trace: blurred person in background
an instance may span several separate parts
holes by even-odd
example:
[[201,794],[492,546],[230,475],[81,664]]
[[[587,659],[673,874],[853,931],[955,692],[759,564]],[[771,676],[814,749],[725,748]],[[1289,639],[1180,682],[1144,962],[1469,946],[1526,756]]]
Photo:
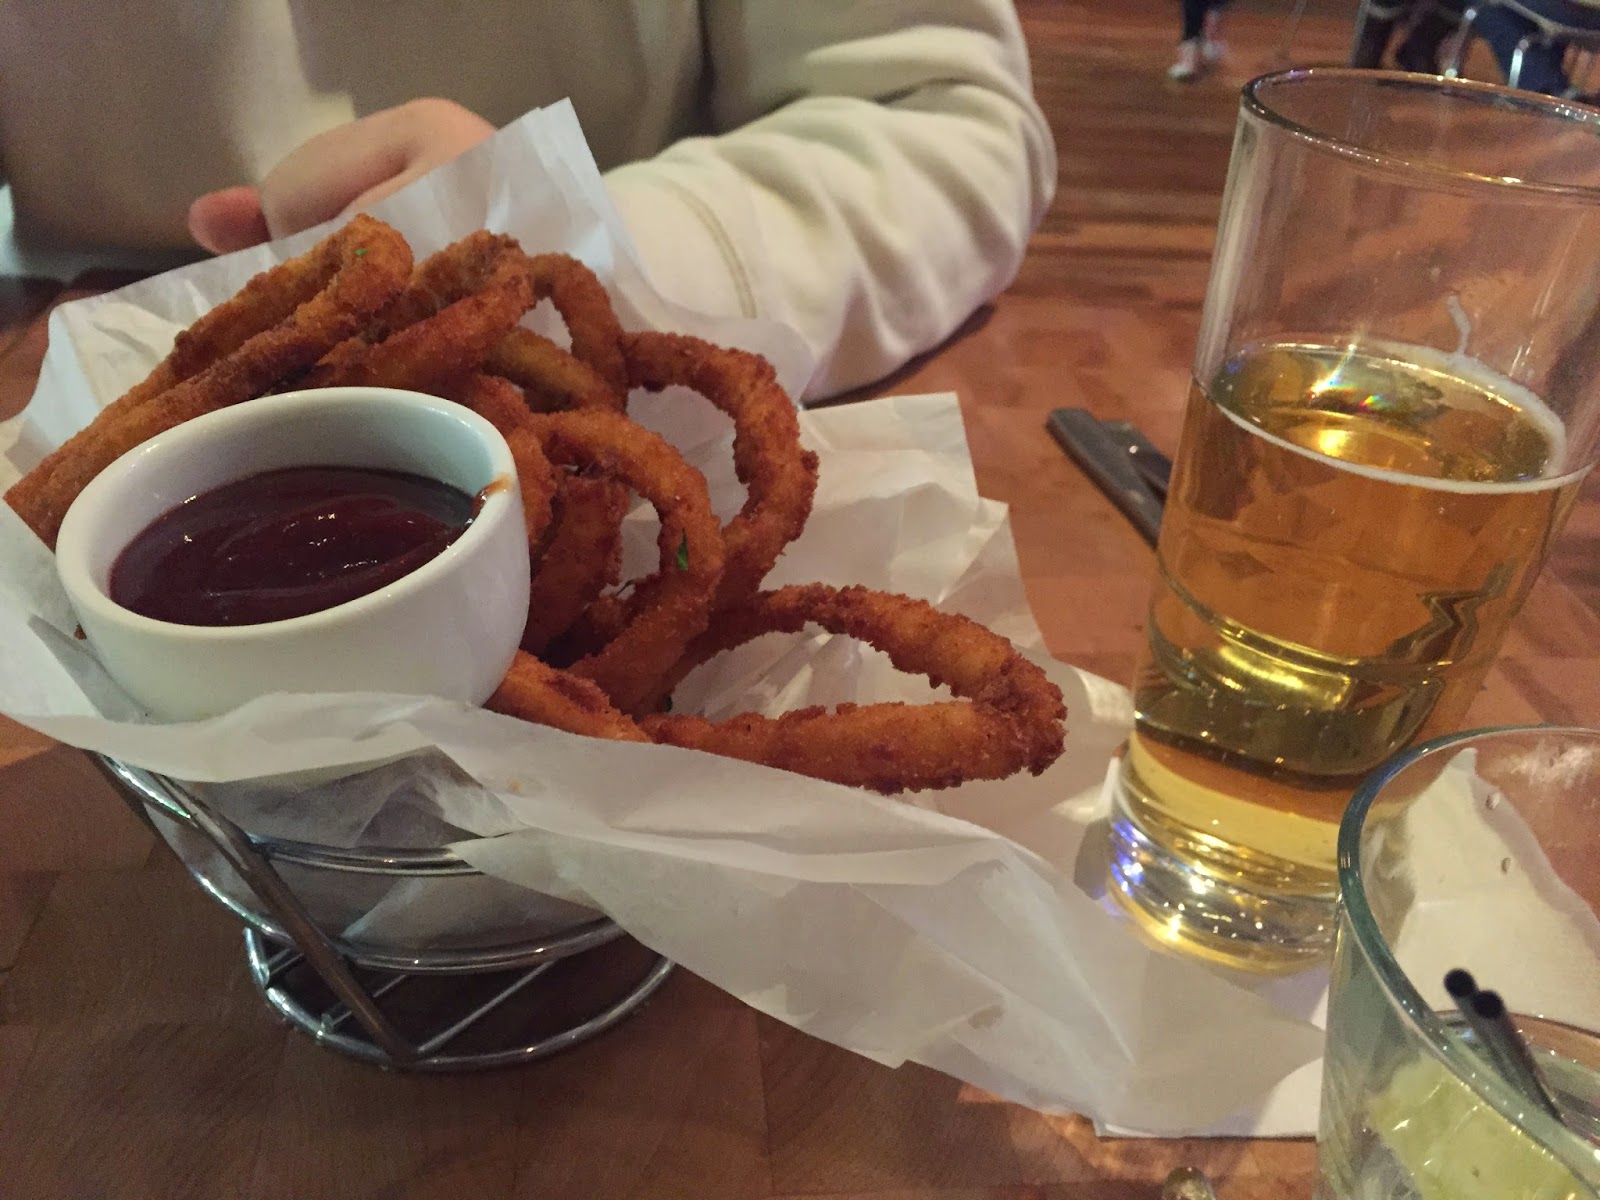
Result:
[[1181,82],[1196,80],[1225,56],[1226,48],[1221,36],[1226,0],[1182,0],[1182,36],[1175,61],[1167,70],[1168,77]]
[[522,114],[568,97],[652,282],[670,299],[705,313],[769,317],[796,328],[819,363],[808,394],[812,399],[870,383],[939,343],[1011,281],[1055,190],[1056,166],[1051,133],[1032,96],[1026,46],[1011,0],[480,0],[472,4],[375,0],[169,0],[157,5],[121,5],[112,0],[7,0],[0,4],[0,161],[13,201],[19,246],[108,248],[180,256],[198,244],[220,254],[295,232],[367,206],[480,142]]

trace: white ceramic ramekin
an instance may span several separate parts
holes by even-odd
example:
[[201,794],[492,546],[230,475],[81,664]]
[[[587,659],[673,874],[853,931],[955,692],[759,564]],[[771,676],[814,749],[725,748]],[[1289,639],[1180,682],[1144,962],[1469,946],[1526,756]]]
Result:
[[[84,489],[63,520],[55,550],[58,573],[87,639],[112,677],[159,719],[178,721],[214,716],[267,693],[376,691],[439,696],[478,705],[494,690],[512,659],[525,624],[529,584],[528,550],[513,458],[502,436],[486,421],[464,408],[433,396],[379,388],[334,388],[263,397],[188,422],[150,440],[114,462]],[[347,466],[400,471],[431,477],[473,495],[489,489],[479,514],[462,536],[434,559],[374,593],[317,613],[265,624],[227,627],[188,626],[149,619],[114,603],[107,594],[110,572],[122,549],[152,521],[193,495],[261,472],[298,466]]]

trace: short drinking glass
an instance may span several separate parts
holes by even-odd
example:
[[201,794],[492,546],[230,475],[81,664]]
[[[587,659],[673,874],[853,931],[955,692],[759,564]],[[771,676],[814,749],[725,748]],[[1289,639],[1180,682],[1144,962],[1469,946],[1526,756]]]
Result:
[[[1600,817],[1600,732],[1530,726],[1452,735],[1405,754],[1376,774],[1355,793],[1338,837],[1342,899],[1330,993],[1319,1134],[1317,1200],[1596,1200],[1600,1195],[1600,888],[1600,858],[1593,849]],[[1555,1114],[1489,1064],[1486,1051],[1443,984],[1452,968],[1465,968],[1479,986],[1499,993],[1526,1043]]]

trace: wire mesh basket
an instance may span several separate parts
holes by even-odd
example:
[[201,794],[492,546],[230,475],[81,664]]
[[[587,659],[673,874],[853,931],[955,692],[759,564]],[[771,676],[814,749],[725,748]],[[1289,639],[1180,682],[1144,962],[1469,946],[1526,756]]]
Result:
[[449,888],[452,881],[496,884],[448,849],[338,848],[246,833],[191,787],[115,760],[100,757],[97,762],[137,814],[164,840],[205,890],[244,923],[245,952],[251,976],[267,1003],[292,1025],[333,1049],[389,1068],[419,1071],[453,1071],[508,1065],[543,1058],[607,1030],[641,1006],[665,980],[673,964],[628,939],[615,923],[601,915],[573,908],[566,924],[529,931],[504,929],[445,944],[403,945],[341,933],[307,898],[318,894],[317,881],[332,881],[341,891],[366,881]]

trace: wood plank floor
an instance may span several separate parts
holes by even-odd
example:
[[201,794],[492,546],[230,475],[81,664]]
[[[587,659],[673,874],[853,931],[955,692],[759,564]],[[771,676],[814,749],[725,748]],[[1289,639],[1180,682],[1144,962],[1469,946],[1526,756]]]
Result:
[[1178,0],[1025,0],[1020,4],[1032,55],[1036,96],[1053,125],[1060,161],[1056,199],[1034,241],[1015,290],[1114,302],[1146,300],[1184,309],[1199,309],[1237,114],[1239,86],[1256,75],[1283,66],[1342,62],[1348,53],[1355,3],[1311,3],[1287,55],[1280,56],[1291,4],[1286,0],[1234,4],[1227,13],[1225,35],[1231,51],[1216,72],[1188,85],[1166,79],[1180,30]]

